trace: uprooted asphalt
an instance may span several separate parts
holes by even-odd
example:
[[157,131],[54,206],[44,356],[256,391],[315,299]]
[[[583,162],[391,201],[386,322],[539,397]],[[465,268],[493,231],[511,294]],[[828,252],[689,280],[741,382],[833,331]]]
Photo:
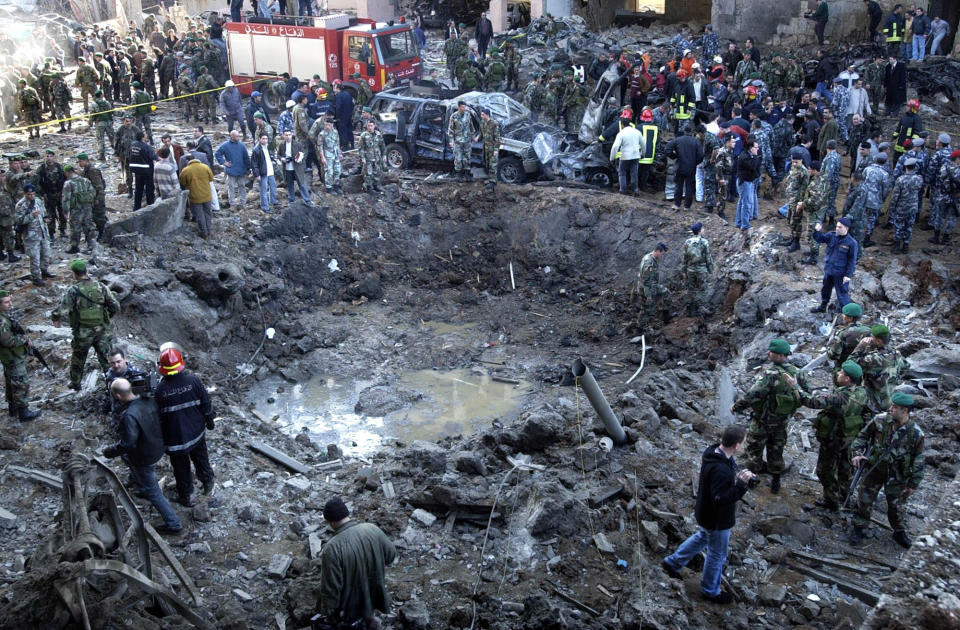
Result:
[[[728,373],[736,390],[747,388],[772,336],[784,336],[798,346],[793,361],[802,365],[821,352],[831,319],[807,312],[818,300],[820,269],[801,265],[774,242],[788,226],[765,201],[751,251],[741,251],[737,232],[713,215],[672,210],[659,196],[626,197],[602,191],[525,185],[486,191],[481,184],[430,183],[405,174],[390,177],[380,198],[360,194],[356,175],[345,179],[346,197],[315,197],[315,208],[296,204],[273,217],[260,213],[252,192],[244,210],[224,208],[215,218],[213,239],[202,241],[191,223],[162,236],[115,235],[92,271],[119,294],[124,309],[112,326],[134,364],[149,367],[160,344],[176,340],[211,391],[219,419],[208,440],[219,487],[191,509],[178,507],[186,532],[168,540],[204,595],[203,613],[219,628],[306,627],[317,600],[318,560],[309,558],[309,537],[329,537],[320,512],[327,497],[342,494],[357,518],[377,523],[397,544],[401,559],[387,574],[395,605],[386,625],[401,628],[565,628],[859,626],[871,607],[858,597],[801,567],[813,568],[867,592],[880,593],[900,580],[893,572],[905,555],[879,523],[867,545],[854,551],[845,543],[846,516],[817,510],[816,446],[807,409],[791,425],[787,451],[791,467],[779,496],[771,495],[766,478],[739,510],[726,574],[740,601],[725,609],[702,602],[696,565],[680,583],[661,573],[659,560],[693,530],[693,495],[699,455],[729,420],[718,402]],[[6,421],[0,430],[1,506],[13,513],[2,543],[0,628],[43,627],[54,596],[36,583],[32,555],[58,526],[60,494],[9,469],[13,465],[59,474],[71,451],[93,454],[113,439],[99,409],[101,383],[88,373],[82,393],[66,389],[70,332],[51,327],[48,314],[69,282],[65,243],[54,248],[54,286],[37,289],[28,284],[23,263],[2,269],[18,314],[60,377],[55,381],[31,363],[32,392],[44,416],[30,425]],[[955,418],[958,404],[957,281],[955,249],[918,247],[897,259],[880,246],[862,260],[851,290],[871,321],[885,321],[915,369],[904,386],[920,398],[919,422],[927,434],[927,477],[909,505],[909,528],[920,537],[911,555],[935,548],[939,537],[923,528],[944,495],[950,495],[957,468]],[[320,377],[359,383],[357,408],[401,411],[437,394],[402,385],[405,374],[456,370],[523,381],[513,410],[485,421],[473,433],[410,441],[381,432],[375,447],[368,450],[284,427],[284,404],[295,388]],[[670,246],[662,266],[673,312],[684,313],[679,267],[686,226],[702,220],[716,260],[707,320],[680,317],[637,340],[636,270],[642,256],[662,240]],[[602,424],[570,375],[570,365],[583,356],[627,431],[629,443],[606,452]],[[141,604],[100,621],[103,627],[188,627],[184,621]],[[250,440],[265,442],[308,466],[310,474],[298,475],[247,448]],[[266,568],[277,554],[293,560],[283,577],[269,576]],[[128,208],[126,196],[110,195],[108,207]],[[171,486],[172,471],[164,460],[157,475]],[[820,368],[812,380],[826,388],[830,375]],[[934,571],[925,581],[950,580]]]

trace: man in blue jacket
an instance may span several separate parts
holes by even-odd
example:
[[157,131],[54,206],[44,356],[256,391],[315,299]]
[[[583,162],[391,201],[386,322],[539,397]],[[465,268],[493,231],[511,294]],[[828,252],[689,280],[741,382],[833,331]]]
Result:
[[858,256],[858,242],[848,234],[853,221],[848,217],[843,217],[838,221],[834,232],[825,234],[821,232],[822,226],[819,222],[815,224],[813,236],[816,242],[826,244],[826,252],[824,264],[824,274],[821,292],[821,305],[810,310],[813,313],[824,313],[835,288],[840,309],[850,302],[849,291],[849,282],[854,273]]
[[243,139],[246,140],[247,132],[243,116],[241,101],[241,95],[232,80],[227,80],[224,85],[225,89],[221,91],[219,98],[220,107],[225,113],[227,119],[228,131],[232,132],[236,123],[242,133]]
[[746,440],[746,430],[740,425],[730,425],[725,428],[720,443],[711,445],[703,452],[695,510],[695,515],[699,528],[697,532],[684,541],[676,551],[662,561],[661,566],[667,574],[676,579],[683,579],[680,570],[705,548],[707,552],[701,582],[701,592],[706,600],[719,604],[733,603],[733,595],[721,588],[722,570],[726,560],[731,529],[735,523],[736,503],[746,494],[750,481],[757,476],[748,470],[739,470],[733,456],[742,451]]
[[232,130],[230,134],[230,139],[219,147],[215,154],[216,161],[225,167],[229,203],[231,208],[242,208],[246,197],[246,177],[251,168],[251,161],[245,145],[241,141],[241,133],[237,130]]

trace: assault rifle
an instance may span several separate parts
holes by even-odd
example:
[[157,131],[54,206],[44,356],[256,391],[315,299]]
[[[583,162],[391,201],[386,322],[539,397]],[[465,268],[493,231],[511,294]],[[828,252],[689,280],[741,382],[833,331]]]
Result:
[[[27,354],[36,358],[41,365],[54,377],[57,377],[43,356],[37,349],[28,343],[27,348]],[[12,318],[11,319],[11,330],[16,334],[26,335],[26,331],[18,321]]]
[[843,505],[843,508],[848,508],[851,501],[851,498],[855,496],[855,491],[862,478],[874,446],[871,442],[864,456],[867,460],[858,467],[856,474],[854,476],[846,498]]

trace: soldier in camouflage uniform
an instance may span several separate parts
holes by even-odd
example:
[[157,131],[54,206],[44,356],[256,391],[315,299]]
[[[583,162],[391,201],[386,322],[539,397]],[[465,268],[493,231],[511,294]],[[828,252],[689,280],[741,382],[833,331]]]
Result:
[[858,244],[858,261],[863,255],[863,244],[866,219],[866,202],[867,196],[862,187],[863,175],[857,171],[853,171],[843,211],[843,216],[851,219],[850,235]]
[[498,51],[495,49],[489,52],[491,59],[487,65],[484,77],[485,86],[487,92],[502,92],[504,81],[506,77],[506,68],[503,62],[500,60]]
[[187,123],[193,118],[195,122],[200,120],[197,104],[197,97],[193,96],[197,91],[197,85],[193,77],[192,69],[186,66],[176,82],[176,87],[178,92],[181,97],[178,101],[181,105],[181,111]]
[[859,364],[864,372],[864,384],[868,393],[869,406],[874,413],[879,413],[888,408],[896,386],[900,384],[902,375],[910,365],[896,349],[889,345],[890,332],[887,326],[879,324],[871,327],[871,335],[863,338],[848,358]]
[[342,172],[341,160],[342,156],[339,134],[330,115],[324,119],[324,130],[318,135],[317,150],[323,167],[326,192],[331,193],[343,193],[339,182]]
[[67,214],[62,203],[62,192],[65,176],[62,165],[55,161],[55,151],[46,148],[44,161],[38,168],[36,174],[36,185],[43,193],[45,209],[47,213],[48,227],[51,242],[54,241],[58,219],[60,224],[61,237],[67,239]]
[[[140,80],[145,91],[155,100],[157,99],[156,78],[156,71],[154,58],[148,55],[141,61]],[[158,57],[163,53],[155,47],[152,52]]]
[[456,181],[472,181],[471,164],[471,141],[475,136],[472,117],[464,101],[459,101],[457,111],[450,116],[447,132],[449,144],[453,151],[455,173]]
[[722,146],[717,150],[716,155],[715,164],[717,187],[717,194],[719,201],[717,215],[726,222],[725,206],[730,187],[734,180],[733,165],[733,147],[735,138],[733,133],[728,132],[724,137]]
[[113,124],[113,105],[103,97],[102,90],[96,89],[90,118],[91,122],[96,125],[96,135],[99,152],[99,160],[106,160],[106,154],[107,138],[113,147],[115,140]]
[[70,267],[76,283],[65,292],[57,309],[52,312],[51,319],[58,329],[63,321],[68,322],[72,330],[72,353],[70,369],[70,387],[75,390],[80,389],[84,366],[91,346],[94,350],[102,372],[106,372],[109,367],[108,358],[112,342],[110,331],[110,318],[116,315],[120,309],[119,303],[111,291],[106,285],[87,275],[87,266],[84,260],[78,259],[71,262]]
[[26,254],[30,257],[32,282],[38,286],[46,286],[44,278],[54,278],[47,269],[50,258],[50,238],[45,219],[45,211],[43,201],[35,197],[35,185],[28,183],[23,186],[24,195],[22,199],[17,202],[15,209],[15,223],[17,230],[23,234]]
[[904,158],[906,172],[898,179],[894,185],[889,205],[891,221],[894,227],[894,234],[893,253],[908,253],[914,223],[918,215],[919,196],[923,186],[923,180],[916,172],[916,160],[912,158]]
[[770,362],[757,377],[750,389],[731,408],[732,414],[751,408],[751,419],[746,450],[747,468],[756,471],[763,470],[763,453],[766,448],[766,471],[772,474],[771,491],[776,494],[781,488],[780,478],[785,469],[783,451],[787,437],[787,424],[793,414],[801,405],[803,393],[810,391],[804,373],[787,361],[791,349],[787,340],[776,338],[769,343],[768,352]]
[[133,109],[136,124],[144,130],[151,144],[153,141],[152,135],[151,114],[154,108],[150,95],[142,88],[142,84],[138,81],[134,81],[133,86],[135,89],[132,100],[134,104],[138,106]]
[[786,84],[784,82],[786,71],[782,63],[782,56],[777,52],[773,52],[771,61],[763,62],[760,67],[761,78],[766,85],[771,95],[775,100],[779,100],[784,97]]
[[372,91],[367,81],[362,79],[359,72],[356,72],[350,77],[358,83],[354,105],[354,114],[353,119],[355,123],[361,119],[363,109],[370,101],[373,97]]
[[11,315],[12,297],[6,290],[0,290],[0,362],[3,366],[6,399],[10,416],[22,422],[32,421],[41,415],[39,410],[30,410],[28,405],[29,393],[29,381],[26,365],[26,360],[30,344],[23,328]]
[[77,159],[78,165],[82,170],[81,174],[93,185],[96,195],[95,199],[92,206],[92,218],[97,231],[97,240],[101,239],[107,223],[105,200],[105,182],[102,171],[93,165],[87,154],[82,152],[77,155]]
[[541,105],[540,110],[545,123],[556,124],[557,114],[559,107],[556,97],[556,87],[557,81],[556,77],[549,77],[541,93]]
[[128,105],[131,101],[131,92],[132,70],[130,62],[126,55],[121,52],[116,53],[117,77],[117,83],[115,93],[118,97],[117,100]]
[[845,500],[852,476],[850,460],[850,446],[864,425],[865,414],[869,414],[866,391],[861,385],[863,373],[859,365],[851,361],[845,361],[836,376],[837,385],[832,393],[816,394],[801,394],[802,406],[822,410],[813,422],[819,446],[816,474],[823,488],[823,499],[815,501],[818,506],[837,512]]
[[132,143],[135,141],[138,128],[133,125],[133,119],[131,114],[128,113],[123,115],[123,121],[120,127],[116,131],[114,145],[114,154],[121,167],[121,172],[125,174],[125,180],[128,190],[128,196],[132,197],[133,191],[133,181],[132,172],[129,165],[129,154]]
[[864,229],[864,239],[862,243],[863,247],[867,248],[876,244],[870,239],[878,217],[889,190],[888,173],[886,168],[887,156],[881,152],[874,159],[874,163],[863,169],[863,181],[861,188],[866,197],[866,221]]
[[641,308],[638,320],[638,327],[641,332],[647,329],[652,319],[659,313],[666,324],[669,320],[669,315],[663,305],[663,298],[668,294],[668,290],[660,282],[659,264],[662,257],[668,250],[667,245],[663,243],[658,243],[655,249],[643,257],[638,274],[639,288],[638,294],[641,301]]
[[471,91],[481,89],[483,82],[483,75],[477,65],[473,63],[467,63],[461,73],[458,83],[462,91]]
[[364,178],[363,186],[367,193],[381,192],[380,181],[383,171],[387,169],[385,144],[381,133],[377,128],[377,122],[371,118],[366,123],[366,130],[361,134],[359,148]]
[[478,139],[482,139],[484,165],[487,173],[487,177],[485,185],[492,188],[496,186],[498,174],[498,163],[499,149],[501,141],[500,128],[499,122],[492,118],[488,109],[484,108],[481,111],[481,121]]
[[506,66],[506,77],[507,81],[506,86],[507,91],[519,89],[519,72],[522,56],[517,49],[513,41],[507,41],[504,53],[504,62]]
[[51,97],[53,106],[53,119],[60,120],[60,132],[65,133],[72,128],[72,121],[67,119],[71,117],[70,106],[72,99],[72,95],[70,90],[61,77],[58,75],[53,78],[50,84]]
[[113,94],[113,87],[112,68],[109,63],[104,58],[103,53],[96,51],[95,56],[94,66],[98,73],[99,83],[100,89],[107,95]]
[[800,238],[802,234],[803,217],[802,202],[806,196],[808,187],[810,183],[810,175],[801,158],[795,156],[792,160],[792,165],[785,184],[788,210],[788,217],[791,233],[788,250],[792,252],[798,250],[800,246]]
[[95,258],[97,251],[97,236],[92,214],[92,208],[97,196],[96,190],[91,182],[81,175],[76,173],[73,165],[68,164],[63,168],[67,179],[63,186],[62,198],[64,210],[70,215],[70,247],[65,253],[78,253],[81,235],[85,237],[87,245],[87,253]]
[[575,77],[571,75],[569,83],[564,94],[564,103],[563,107],[565,118],[567,132],[575,134],[578,133],[582,122],[587,103],[589,102],[589,96],[585,85],[577,81]]
[[708,130],[704,130],[702,140],[704,157],[701,165],[703,177],[703,190],[704,210],[709,213],[713,213],[716,207],[717,179],[716,165],[717,155],[720,149],[721,143],[715,134]]
[[911,417],[911,411],[915,404],[912,396],[899,392],[894,395],[888,412],[876,416],[864,427],[851,446],[852,463],[855,468],[866,467],[860,484],[857,505],[849,541],[856,546],[863,541],[864,528],[869,527],[872,508],[879,491],[883,488],[887,501],[889,523],[894,531],[893,540],[904,547],[909,547],[912,542],[906,531],[906,502],[918,488],[924,476],[924,434]]
[[950,136],[944,133],[938,138],[937,149],[931,158],[925,176],[925,184],[929,187],[931,200],[927,225],[924,229],[932,229],[936,231],[930,242],[940,244],[940,231],[944,204],[949,201],[949,195],[947,191],[949,184],[949,178],[948,173],[944,173],[943,167],[949,165],[952,150]]
[[[864,86],[868,91],[871,107],[874,112],[879,112],[879,106],[882,101],[884,87],[886,67],[883,55],[877,55],[874,63],[869,64],[864,72]],[[888,114],[893,114],[889,111]]]
[[757,71],[756,61],[752,59],[752,53],[748,50],[744,52],[743,59],[737,65],[734,74],[734,81],[736,89],[739,90],[743,88],[745,83],[751,75]]
[[75,86],[79,89],[84,102],[84,112],[89,112],[89,97],[95,93],[99,80],[99,76],[96,69],[92,64],[86,63],[83,57],[80,57],[78,66],[75,77]]
[[198,115],[203,112],[205,121],[210,124],[214,124],[218,122],[216,114],[217,108],[217,94],[213,91],[218,89],[219,87],[209,69],[201,65],[198,70],[199,77],[196,83],[195,92],[203,92],[200,95],[200,105]]
[[451,80],[456,79],[456,67],[457,63],[461,57],[466,55],[466,50],[462,40],[453,34],[444,42],[444,52],[447,69]]
[[815,231],[814,226],[818,223],[823,223],[827,212],[826,205],[828,194],[828,183],[820,171],[821,164],[817,161],[812,161],[810,167],[810,181],[803,199],[797,205],[798,210],[808,217],[808,232],[807,239],[809,246],[807,256],[802,259],[800,263],[813,265],[817,263],[819,252],[819,243],[815,240],[813,235]]
[[942,209],[942,223],[939,231],[940,239],[940,244],[947,245],[951,243],[950,236],[960,213],[960,151],[956,150],[951,155],[951,163],[942,167],[941,172],[944,178],[949,178],[950,184],[946,192],[947,198]]
[[713,271],[713,263],[708,240],[702,236],[702,222],[696,222],[690,228],[693,235],[685,241],[683,253],[682,276],[686,281],[687,295],[687,315],[694,317],[704,317],[710,288],[709,279]]
[[40,129],[37,125],[41,122],[41,100],[36,90],[28,85],[25,79],[19,79],[18,84],[19,88],[17,94],[18,107],[20,112],[22,124],[31,126],[28,129],[28,137],[40,137]]
[[[163,56],[158,68],[158,75],[160,86],[160,93],[159,95],[161,99],[166,99],[170,92],[171,85],[173,86],[174,94],[178,96],[179,92],[176,83],[176,74],[177,60],[173,51],[168,50]],[[274,101],[278,103],[283,103],[282,99]]]
[[14,231],[15,209],[15,199],[7,189],[6,184],[6,172],[0,170],[0,244],[6,253],[8,262],[13,263],[18,262],[21,258],[15,255],[15,242]]
[[827,216],[831,218],[835,217],[836,213],[836,198],[840,183],[840,176],[842,168],[842,159],[837,149],[837,142],[834,140],[829,140],[826,144],[827,153],[823,158],[821,162],[821,171],[828,187],[828,192],[826,202]]
[[522,102],[531,112],[531,117],[534,122],[538,121],[542,109],[544,88],[542,83],[543,79],[542,75],[538,72],[534,72],[531,77],[533,80],[525,86],[523,93]]
[[842,308],[842,321],[833,332],[833,336],[827,348],[827,358],[835,362],[835,371],[839,371],[855,349],[863,339],[870,334],[870,328],[858,322],[862,314],[862,306],[851,301]]

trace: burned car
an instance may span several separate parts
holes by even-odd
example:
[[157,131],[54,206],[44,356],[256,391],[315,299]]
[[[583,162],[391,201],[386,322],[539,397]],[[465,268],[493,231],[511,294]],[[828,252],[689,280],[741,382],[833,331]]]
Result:
[[[387,162],[392,169],[405,169],[415,162],[453,162],[453,153],[447,133],[450,116],[457,110],[457,101],[462,100],[467,103],[476,130],[480,129],[480,108],[485,107],[491,110],[491,116],[501,124],[501,142],[498,165],[498,179],[506,183],[519,183],[539,175],[541,164],[530,140],[518,139],[525,136],[529,138],[529,110],[517,101],[502,93],[467,92],[455,98],[443,100],[413,95],[405,87],[378,93],[368,105],[381,120],[380,127],[387,147]],[[471,154],[471,166],[483,167],[482,142],[473,142]]]

